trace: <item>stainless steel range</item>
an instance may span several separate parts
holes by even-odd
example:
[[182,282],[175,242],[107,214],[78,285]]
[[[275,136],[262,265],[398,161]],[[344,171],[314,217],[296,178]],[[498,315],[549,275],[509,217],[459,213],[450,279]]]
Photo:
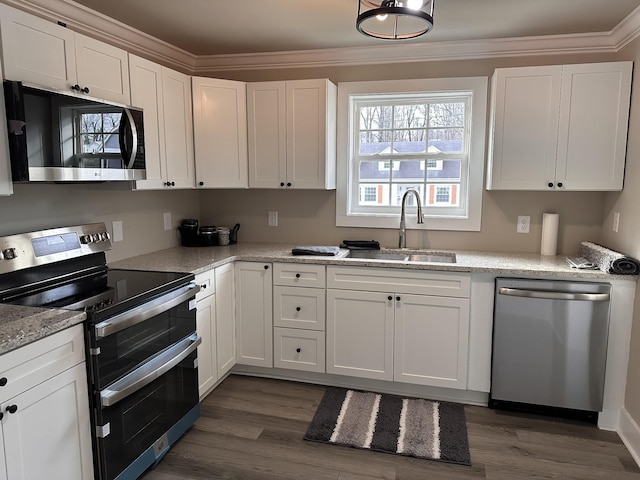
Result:
[[173,443],[188,430],[200,415],[198,391],[196,348],[201,343],[196,331],[195,295],[199,289],[192,274],[112,269],[106,266],[105,252],[111,248],[110,237],[103,222],[87,225],[46,230],[0,238],[0,302],[29,306],[50,307],[85,311],[87,315],[85,332],[92,426],[94,430],[93,446],[96,478],[103,480],[135,479],[161,459]]

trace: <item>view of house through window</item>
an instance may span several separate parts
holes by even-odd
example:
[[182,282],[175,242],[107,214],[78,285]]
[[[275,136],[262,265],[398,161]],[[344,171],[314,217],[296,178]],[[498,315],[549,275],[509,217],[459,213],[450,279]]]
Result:
[[[419,194],[428,214],[457,216],[462,213],[460,206],[464,207],[461,197],[466,190],[465,180],[468,176],[468,143],[469,127],[468,114],[471,95],[453,95],[368,95],[355,98],[352,122],[352,132],[354,149],[351,162],[353,184],[358,190],[358,195],[353,195],[352,212],[392,212],[400,206],[402,198],[407,189],[415,189]],[[408,204],[413,205],[415,201],[413,196],[408,196]]]
[[78,120],[80,135],[80,145],[78,149],[79,153],[86,154],[119,153],[119,130],[121,113],[115,112],[106,112],[102,111],[92,112],[78,111]]

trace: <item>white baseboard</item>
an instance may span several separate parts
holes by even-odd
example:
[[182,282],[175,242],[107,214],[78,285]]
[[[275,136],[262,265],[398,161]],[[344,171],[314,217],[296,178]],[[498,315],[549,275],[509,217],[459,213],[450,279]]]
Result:
[[619,428],[618,433],[627,448],[630,452],[636,463],[640,466],[640,427],[630,415],[628,411],[623,407],[621,410]]

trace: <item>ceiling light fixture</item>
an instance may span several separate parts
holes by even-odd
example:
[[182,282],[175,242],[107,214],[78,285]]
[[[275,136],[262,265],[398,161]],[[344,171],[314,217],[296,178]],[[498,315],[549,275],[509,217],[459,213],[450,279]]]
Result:
[[435,0],[358,0],[358,13],[356,25],[357,30],[362,34],[376,38],[392,40],[399,40],[415,38],[427,33],[433,28],[433,16]]

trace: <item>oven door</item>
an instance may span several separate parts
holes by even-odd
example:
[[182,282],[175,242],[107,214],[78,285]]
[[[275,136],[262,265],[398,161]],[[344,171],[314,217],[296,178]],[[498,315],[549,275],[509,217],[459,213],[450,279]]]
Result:
[[194,332],[196,328],[195,295],[199,288],[196,284],[190,283],[126,311],[98,323],[89,323],[90,362],[93,388],[98,391],[137,368],[140,364]]
[[136,478],[149,467],[161,459],[169,448],[199,417],[199,401],[196,351],[201,339],[194,333],[160,353],[105,389],[94,393],[94,419],[96,423],[96,450],[98,477],[103,480],[112,480],[118,478]]

